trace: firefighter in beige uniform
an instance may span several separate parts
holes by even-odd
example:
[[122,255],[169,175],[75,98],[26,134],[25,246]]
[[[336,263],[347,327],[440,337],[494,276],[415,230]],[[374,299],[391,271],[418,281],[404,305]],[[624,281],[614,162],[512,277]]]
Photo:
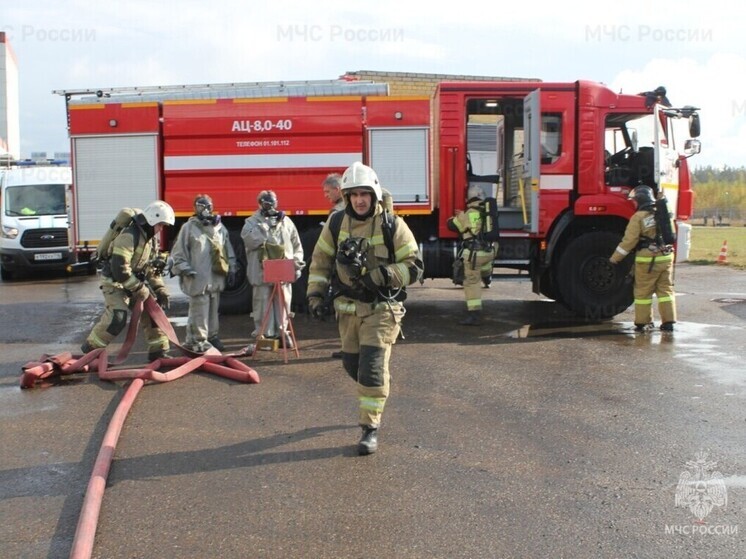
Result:
[[634,284],[635,327],[637,331],[644,331],[653,325],[653,293],[657,295],[661,324],[660,328],[664,331],[673,331],[676,318],[676,309],[673,282],[674,251],[672,246],[660,246],[656,243],[657,231],[655,216],[655,201],[653,190],[648,186],[642,185],[635,188],[629,195],[635,199],[638,210],[630,219],[623,238],[609,260],[614,264],[620,263],[630,252],[635,251]]
[[402,219],[397,219],[393,233],[384,231],[383,221],[389,214],[384,212],[382,189],[375,171],[357,161],[344,172],[342,186],[346,204],[344,213],[334,214],[341,216],[337,240],[331,230],[332,216],[325,224],[313,253],[307,294],[310,312],[315,316],[321,315],[324,298],[335,266],[339,296],[333,299],[342,346],[342,359],[345,370],[357,383],[359,406],[359,422],[363,431],[358,446],[358,454],[371,454],[377,450],[377,435],[389,390],[389,361],[392,347],[400,332],[400,324],[405,312],[402,302],[405,297],[404,287],[422,278],[423,268],[417,243],[411,231]]
[[[151,288],[162,308],[168,308],[169,296],[162,275],[156,274],[151,264],[158,254],[157,239],[160,232],[167,225],[175,225],[175,215],[171,206],[162,201],[155,201],[134,217],[132,221],[111,243],[103,260],[100,287],[104,295],[105,310],[80,349],[85,353],[108,346],[126,326],[129,310],[137,300],[144,300],[151,296]],[[149,316],[142,316],[141,323],[147,342],[149,361],[165,356],[169,346],[169,339],[152,321]]]
[[236,260],[227,229],[222,225],[219,215],[213,212],[213,203],[211,197],[205,194],[198,194],[194,201],[194,215],[181,227],[171,252],[173,262],[171,270],[173,274],[178,276],[181,291],[190,298],[186,332],[185,347],[193,351],[203,353],[213,347],[223,352],[225,348],[219,337],[219,321],[218,310],[220,302],[220,293],[224,290],[227,277],[235,272]]
[[467,317],[458,324],[465,325],[479,325],[481,321],[482,306],[481,289],[481,283],[484,277],[492,273],[493,263],[497,247],[492,243],[484,241],[482,235],[484,224],[482,218],[482,211],[484,204],[484,193],[479,186],[471,185],[467,193],[467,211],[459,211],[447,221],[447,227],[451,230],[459,233],[462,240],[462,254],[464,265],[464,279],[463,284],[467,310]]

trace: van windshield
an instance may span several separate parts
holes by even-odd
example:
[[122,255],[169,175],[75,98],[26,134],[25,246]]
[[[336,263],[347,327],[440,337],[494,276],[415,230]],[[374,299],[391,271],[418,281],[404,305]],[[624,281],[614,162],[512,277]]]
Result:
[[66,214],[65,184],[40,184],[38,185],[27,185],[8,187],[6,191],[6,197],[4,206],[5,214],[9,216],[37,216]]

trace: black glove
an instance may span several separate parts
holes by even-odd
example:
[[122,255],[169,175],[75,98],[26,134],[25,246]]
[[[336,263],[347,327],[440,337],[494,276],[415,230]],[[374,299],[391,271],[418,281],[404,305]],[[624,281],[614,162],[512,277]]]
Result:
[[388,286],[390,277],[387,268],[384,266],[380,266],[361,276],[360,281],[366,289],[376,292],[379,288]]
[[319,297],[308,297],[308,305],[309,311],[312,317],[318,320],[322,320],[325,314],[323,302],[323,298]]
[[160,288],[156,293],[156,300],[158,304],[163,310],[167,310],[169,308],[170,304],[169,294],[165,288]]

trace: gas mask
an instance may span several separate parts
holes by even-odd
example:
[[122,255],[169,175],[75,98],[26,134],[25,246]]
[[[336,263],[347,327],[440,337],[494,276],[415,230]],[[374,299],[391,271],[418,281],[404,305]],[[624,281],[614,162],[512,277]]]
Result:
[[367,254],[369,246],[369,242],[367,238],[349,237],[340,244],[336,257],[338,278],[345,284],[353,287],[367,269]]
[[217,225],[220,221],[220,216],[213,213],[213,207],[212,200],[208,197],[200,197],[195,200],[194,206],[195,208],[195,216],[205,225]]
[[274,193],[268,192],[259,197],[260,211],[261,215],[266,218],[270,226],[274,228],[285,216],[284,212],[276,210],[277,203],[277,199]]

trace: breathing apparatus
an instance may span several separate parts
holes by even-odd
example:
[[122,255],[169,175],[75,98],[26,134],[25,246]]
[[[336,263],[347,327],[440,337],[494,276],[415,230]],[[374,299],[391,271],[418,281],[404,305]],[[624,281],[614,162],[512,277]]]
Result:
[[257,196],[257,201],[259,205],[261,215],[267,219],[271,227],[275,227],[285,216],[285,213],[277,210],[278,200],[276,194],[272,191],[263,191]]
[[213,203],[211,197],[207,195],[199,195],[195,198],[194,205],[194,214],[200,221],[204,225],[217,225],[220,221],[220,215],[213,213]]

